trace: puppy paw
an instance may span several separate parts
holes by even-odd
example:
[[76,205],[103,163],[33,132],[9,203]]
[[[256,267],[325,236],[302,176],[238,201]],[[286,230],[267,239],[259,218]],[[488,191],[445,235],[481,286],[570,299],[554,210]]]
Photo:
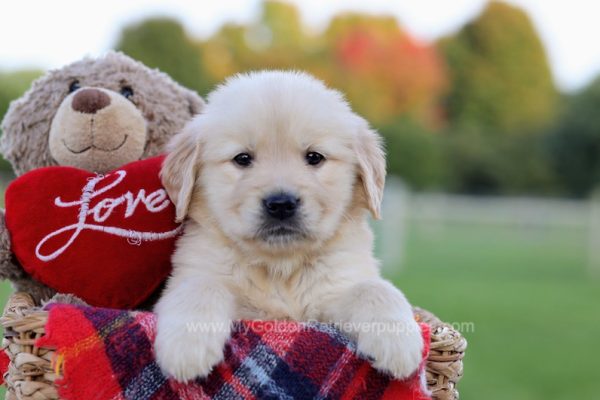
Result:
[[[223,351],[230,334],[229,329],[202,331],[195,331],[186,328],[178,329],[161,326],[160,322],[154,346],[157,362],[164,374],[181,382],[186,382],[194,379],[207,377],[215,366],[222,362],[224,357]],[[181,326],[181,324],[173,324],[172,326]]]
[[387,373],[398,379],[403,379],[413,374],[418,368],[422,359],[422,353],[424,345],[419,325],[413,320],[409,320],[405,322],[392,322],[379,324],[378,328],[368,332],[363,332],[359,334],[357,344],[358,352],[370,358],[374,368],[382,372]]

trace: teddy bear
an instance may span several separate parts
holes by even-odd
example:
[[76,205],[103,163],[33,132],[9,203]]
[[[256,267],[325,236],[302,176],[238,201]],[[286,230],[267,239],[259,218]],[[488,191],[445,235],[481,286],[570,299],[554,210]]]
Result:
[[[98,58],[86,58],[49,72],[34,82],[29,90],[20,98],[12,102],[2,122],[3,135],[0,139],[0,151],[11,164],[17,177],[36,169],[51,166],[70,166],[98,174],[102,174],[133,161],[150,158],[160,154],[167,141],[194,115],[200,112],[205,103],[198,94],[179,85],[166,74],[148,67],[122,53],[111,51]],[[4,211],[0,210],[0,279],[10,280],[15,290],[29,293],[37,303],[53,296],[57,292],[35,279],[24,270],[11,250],[11,239],[7,229]]]

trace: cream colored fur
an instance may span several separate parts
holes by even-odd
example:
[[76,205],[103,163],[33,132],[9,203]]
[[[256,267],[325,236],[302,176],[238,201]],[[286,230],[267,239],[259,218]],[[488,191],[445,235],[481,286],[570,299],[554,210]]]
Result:
[[[385,161],[379,137],[362,118],[353,113],[341,95],[306,74],[287,72],[261,72],[233,77],[209,95],[207,107],[171,142],[171,151],[162,170],[163,183],[177,207],[178,218],[186,218],[185,232],[179,241],[173,258],[174,270],[155,309],[158,315],[158,329],[155,347],[158,361],[165,373],[183,381],[206,375],[223,359],[223,348],[230,334],[229,322],[240,319],[284,319],[354,324],[344,331],[356,340],[359,352],[371,358],[375,367],[398,378],[406,377],[416,370],[420,361],[423,342],[409,304],[401,292],[380,276],[377,262],[372,253],[373,237],[367,221],[368,211],[378,217],[385,176]],[[280,240],[265,240],[257,235],[262,216],[261,201],[267,194],[284,190],[297,193],[301,200],[299,211],[306,235]],[[255,160],[252,166],[243,169],[231,160],[240,152],[252,153]],[[307,165],[305,155],[310,150],[325,155],[326,160],[317,166]],[[214,328],[199,332],[189,328],[194,325]]]

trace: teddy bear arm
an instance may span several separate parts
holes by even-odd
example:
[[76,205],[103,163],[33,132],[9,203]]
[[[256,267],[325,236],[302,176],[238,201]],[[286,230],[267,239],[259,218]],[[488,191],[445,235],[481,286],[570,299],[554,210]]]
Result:
[[39,305],[42,300],[50,299],[55,293],[55,291],[30,277],[17,262],[11,250],[11,245],[9,233],[5,225],[5,214],[4,210],[0,209],[0,280],[9,280],[16,291],[21,291],[29,293]]
[[16,279],[22,278],[25,274],[23,270],[19,266],[15,265],[11,248],[10,236],[5,224],[5,214],[4,210],[0,210],[0,279],[7,279],[12,281]]

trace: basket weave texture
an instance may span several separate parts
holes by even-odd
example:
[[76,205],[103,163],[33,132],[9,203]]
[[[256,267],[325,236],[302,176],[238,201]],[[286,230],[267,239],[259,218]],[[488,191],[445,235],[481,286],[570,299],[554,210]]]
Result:
[[[55,400],[59,398],[55,381],[60,378],[60,371],[55,371],[55,353],[53,349],[35,346],[36,340],[45,334],[45,327],[48,317],[48,312],[35,305],[33,299],[26,293],[19,292],[12,295],[7,304],[0,322],[4,328],[4,337],[2,345],[10,360],[9,368],[4,377],[7,388],[6,400]],[[418,320],[431,326],[431,346],[426,365],[427,384],[434,400],[454,400],[460,398],[456,386],[463,373],[463,359],[466,346],[466,341],[459,332],[441,321],[434,315],[424,309],[414,308],[415,314]]]

